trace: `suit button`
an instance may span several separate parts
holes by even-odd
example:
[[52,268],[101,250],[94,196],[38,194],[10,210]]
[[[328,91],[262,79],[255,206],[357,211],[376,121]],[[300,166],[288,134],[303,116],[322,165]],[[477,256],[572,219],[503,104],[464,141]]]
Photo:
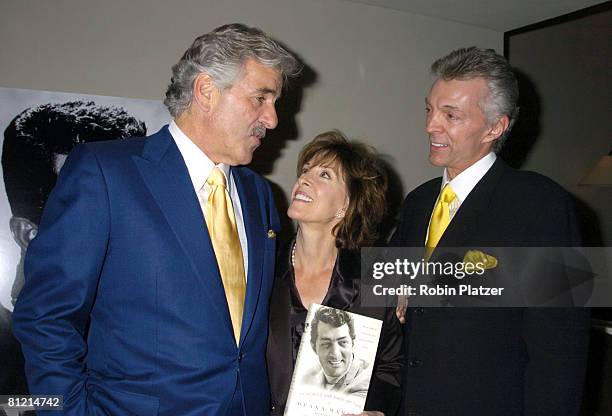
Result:
[[408,363],[409,366],[414,368],[419,367],[422,365],[422,361],[417,359],[412,359],[414,360],[410,360]]
[[238,362],[241,362],[244,356],[244,353],[240,352],[238,356]]
[[415,311],[416,315],[421,316],[423,315],[425,311],[424,308],[420,307],[416,308],[415,307]]

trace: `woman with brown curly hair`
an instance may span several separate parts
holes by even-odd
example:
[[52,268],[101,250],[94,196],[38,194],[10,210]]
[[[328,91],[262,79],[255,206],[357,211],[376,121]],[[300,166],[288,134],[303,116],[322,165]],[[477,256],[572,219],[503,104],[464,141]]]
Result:
[[362,307],[360,297],[360,265],[359,248],[373,244],[378,239],[378,227],[383,218],[386,205],[385,195],[387,186],[385,169],[373,149],[363,144],[348,140],[340,131],[329,131],[316,136],[300,153],[297,168],[298,179],[293,187],[287,215],[298,223],[298,230],[294,240],[280,253],[270,307],[270,330],[267,355],[272,397],[272,414],[283,414],[309,305],[315,303],[383,320],[383,328],[366,403],[366,414],[377,415],[381,412],[388,416],[396,413],[399,404],[402,333],[393,309]]

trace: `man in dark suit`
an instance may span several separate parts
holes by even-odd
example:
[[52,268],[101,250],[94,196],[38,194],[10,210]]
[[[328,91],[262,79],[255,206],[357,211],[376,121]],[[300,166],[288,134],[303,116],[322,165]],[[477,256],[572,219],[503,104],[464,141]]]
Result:
[[[472,48],[455,51],[435,62],[431,70],[437,77],[426,100],[426,127],[430,143],[429,161],[434,165],[444,168],[443,177],[434,179],[416,188],[406,197],[399,225],[391,241],[392,246],[425,246],[435,260],[437,247],[497,247],[578,246],[580,242],[571,198],[560,186],[544,176],[512,169],[496,156],[517,115],[518,86],[511,67],[505,59],[491,50]],[[406,358],[402,414],[427,416],[474,415],[516,416],[525,415],[578,415],[585,371],[589,326],[589,312],[581,309],[556,308],[540,309],[510,308],[485,309],[477,308],[409,308],[406,314]]]
[[165,102],[175,121],[148,138],[79,145],[69,156],[45,208],[37,237],[30,243],[25,264],[26,281],[14,311],[14,331],[23,348],[29,387],[33,394],[63,394],[65,415],[109,414],[114,415],[267,415],[269,390],[264,357],[267,333],[268,298],[272,287],[276,232],[279,223],[269,186],[262,178],[242,165],[248,164],[268,129],[276,128],[277,118],[274,106],[286,77],[296,74],[300,66],[289,52],[258,29],[232,23],[196,39],[175,66]]

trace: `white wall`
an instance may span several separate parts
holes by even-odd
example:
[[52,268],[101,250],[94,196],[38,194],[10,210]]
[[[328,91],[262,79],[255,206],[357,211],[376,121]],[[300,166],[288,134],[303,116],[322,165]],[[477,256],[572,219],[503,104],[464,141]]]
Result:
[[196,0],[163,1],[159,0],[107,0],[101,1],[67,0],[40,1],[34,0],[4,1],[0,4],[0,63],[0,86],[97,94],[162,100],[170,75],[170,68],[195,37],[225,23],[239,21],[260,27],[296,51],[317,74],[317,83],[304,89],[299,111],[292,120],[281,120],[281,127],[294,123],[295,128],[287,142],[277,139],[283,148],[267,176],[287,193],[293,183],[295,162],[300,148],[316,134],[331,128],[340,128],[350,136],[367,140],[389,155],[401,178],[405,192],[440,172],[427,163],[427,141],[423,129],[424,100],[431,81],[427,70],[432,61],[455,48],[474,44],[503,51],[503,33],[340,0],[227,0],[223,2]]

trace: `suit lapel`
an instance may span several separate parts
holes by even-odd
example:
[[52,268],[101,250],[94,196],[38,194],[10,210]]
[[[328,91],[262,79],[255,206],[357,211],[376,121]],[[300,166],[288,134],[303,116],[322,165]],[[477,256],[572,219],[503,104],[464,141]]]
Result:
[[259,301],[262,281],[264,249],[267,237],[266,230],[262,226],[262,215],[258,201],[259,197],[256,192],[257,188],[253,178],[246,175],[244,170],[240,168],[232,167],[231,170],[240,200],[241,207],[248,244],[248,271],[245,303],[241,333],[241,343],[248,333]]
[[[184,161],[166,126],[165,126],[160,132],[148,138],[145,144],[142,156],[133,156],[134,161],[146,185],[154,198],[190,262],[199,281],[198,284],[205,288],[202,292],[208,297],[207,304],[212,304],[220,319],[226,322],[225,328],[231,332],[231,324],[225,299],[225,295],[216,259],[210,238],[206,229],[205,221]],[[184,282],[189,285],[194,282]]]
[[440,189],[442,178],[438,178],[440,179],[432,182],[432,186],[428,189],[423,201],[415,204],[419,208],[415,208],[414,229],[412,244],[416,247],[421,246],[425,246],[428,229],[431,216],[440,191]]
[[498,157],[493,165],[472,190],[455,215],[442,237],[438,245],[449,247],[461,247],[465,245],[468,240],[473,241],[479,225],[484,217],[492,213],[487,212],[492,198],[498,183],[506,168],[505,163]]
[[431,215],[437,199],[440,189],[441,178],[436,178],[423,185],[418,191],[413,191],[406,200],[404,204],[404,213],[399,226],[394,235],[390,244],[408,247],[424,247]]

